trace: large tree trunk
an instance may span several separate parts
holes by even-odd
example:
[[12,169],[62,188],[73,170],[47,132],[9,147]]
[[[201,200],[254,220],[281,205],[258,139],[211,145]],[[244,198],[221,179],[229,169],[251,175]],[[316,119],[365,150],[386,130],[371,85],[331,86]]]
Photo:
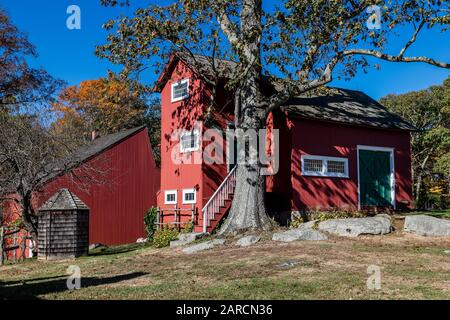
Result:
[[[236,176],[236,187],[232,204],[228,218],[219,233],[221,235],[234,234],[251,230],[269,230],[272,226],[272,221],[267,214],[264,200],[265,196],[265,176],[261,174],[261,165],[259,161],[259,152],[264,152],[264,150],[259,150],[251,147],[246,150],[248,157],[243,156],[246,162],[238,161]],[[258,131],[265,122],[265,118],[261,115],[262,111],[257,108],[243,104],[241,109],[246,110],[241,127],[243,133],[252,130]],[[245,145],[245,136],[238,133],[236,139],[241,140],[240,145]]]
[[[261,81],[262,75],[260,45],[262,34],[262,4],[261,0],[243,0],[241,14],[242,45],[238,51],[241,62],[247,68],[243,70],[244,76],[236,92],[236,100],[239,105],[236,109],[239,113],[235,115],[238,129],[242,129],[244,133],[248,130],[255,130],[257,134],[261,128],[265,128],[266,120],[267,102],[261,91]],[[265,151],[250,147],[247,151],[254,161],[238,162],[236,187],[232,204],[228,218],[220,231],[219,235],[233,234],[250,230],[266,230],[271,228],[272,221],[267,214],[264,201],[265,191],[265,177],[261,175],[261,166],[259,162],[259,152]],[[238,142],[242,137],[239,132],[237,136]]]
[[259,160],[259,152],[265,152],[258,143],[250,144],[245,143],[248,131],[254,131],[254,137],[258,134],[260,129],[265,128],[266,120],[266,106],[264,103],[264,98],[260,91],[258,78],[256,76],[252,79],[250,79],[240,95],[237,99],[241,103],[242,117],[239,122],[236,136],[238,141],[238,145],[245,150],[237,150],[242,154],[238,156],[236,178],[236,187],[232,204],[228,218],[219,233],[221,235],[234,234],[251,230],[269,230],[272,226],[272,221],[267,214],[264,200],[265,196],[265,176],[261,174],[262,165]]
[[218,235],[234,234],[254,230],[269,230],[272,226],[272,221],[267,214],[265,207],[264,197],[265,189],[265,177],[260,175],[260,169],[258,165],[239,165],[237,169],[237,183],[233,200],[229,215]]

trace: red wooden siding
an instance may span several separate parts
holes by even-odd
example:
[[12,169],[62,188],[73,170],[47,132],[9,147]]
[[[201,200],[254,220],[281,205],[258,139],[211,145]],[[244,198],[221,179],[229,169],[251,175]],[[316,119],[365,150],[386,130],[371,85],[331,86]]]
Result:
[[[227,174],[227,165],[213,165],[202,163],[193,163],[193,160],[176,164],[172,159],[173,154],[180,155],[178,140],[171,142],[171,136],[175,130],[192,130],[196,121],[203,122],[205,112],[208,106],[208,100],[209,90],[203,80],[194,72],[182,62],[178,62],[174,67],[170,76],[161,91],[161,188],[158,197],[158,206],[164,209],[174,208],[175,204],[164,204],[165,191],[172,190],[177,190],[177,208],[191,208],[192,204],[183,204],[182,197],[183,189],[196,189],[196,203],[198,223],[202,224],[202,215],[201,210],[211,196]],[[226,99],[226,93],[223,89],[219,91],[215,109],[223,112],[215,112],[215,122],[220,128],[225,128],[228,122],[233,120],[232,111],[233,103],[223,109]],[[171,84],[183,79],[189,79],[189,98],[175,102],[171,102]],[[200,151],[190,153],[193,158],[202,159],[202,147]],[[173,217],[167,216],[163,222],[171,222]],[[208,129],[203,126],[200,130],[199,135]],[[186,216],[180,221],[187,221],[191,218]],[[204,146],[210,143],[205,141]],[[225,160],[225,150],[223,155]]]
[[143,218],[146,211],[151,207],[156,205],[156,194],[159,188],[160,173],[154,161],[147,132],[145,128],[88,161],[86,165],[95,166],[107,166],[107,176],[103,179],[106,183],[91,185],[88,191],[82,190],[72,183],[67,174],[47,184],[45,188],[45,193],[40,195],[37,201],[37,207],[41,205],[52,195],[62,188],[67,188],[78,196],[90,209],[90,243],[100,243],[109,245],[135,242],[140,237],[145,237]]
[[[412,208],[412,189],[411,166],[410,136],[408,131],[384,130],[302,119],[291,119],[291,124],[283,115],[277,114],[274,121],[274,127],[281,127],[280,137],[284,135],[288,139],[281,139],[280,153],[281,161],[280,171],[276,176],[267,178],[267,187],[269,204],[276,209],[281,205],[283,210],[287,207],[286,198],[291,200],[290,210],[302,210],[308,208],[358,208],[358,200],[357,146],[361,145],[394,148],[395,192],[396,209],[403,209]],[[303,176],[301,172],[301,155],[314,155],[349,158],[349,178],[339,178],[308,176]],[[286,131],[290,125],[290,136]],[[290,173],[286,169],[290,167]]]
[[[11,200],[7,200],[9,201],[0,202],[0,206],[2,206],[2,215],[0,218],[0,225],[9,225],[15,221],[16,219],[20,218],[20,209],[17,203]],[[26,246],[25,257],[31,257],[32,255],[29,249],[31,244],[29,240],[25,240],[25,238],[28,234],[24,229],[20,233],[16,234],[17,240],[15,245],[20,245],[24,241],[26,241]],[[19,247],[19,249],[7,253],[8,259],[12,259],[15,254],[18,260],[22,255],[22,251]],[[5,245],[9,246],[13,245],[13,241],[12,237],[8,237],[7,241],[5,241]],[[13,198],[15,195],[6,195],[5,198]]]
[[[408,131],[381,129],[352,126],[344,124],[293,118],[289,118],[281,111],[276,111],[268,116],[268,130],[279,129],[279,170],[275,176],[266,176],[266,201],[270,211],[278,212],[314,208],[358,208],[357,145],[364,145],[394,148],[396,191],[396,205],[398,209],[411,208],[412,204],[410,135]],[[158,206],[164,209],[173,208],[173,204],[168,205],[164,203],[165,190],[177,190],[177,207],[187,208],[192,206],[182,204],[182,189],[197,188],[196,201],[199,226],[203,225],[201,210],[223,180],[227,173],[228,165],[183,163],[175,164],[172,160],[172,156],[179,153],[179,149],[173,149],[179,141],[170,141],[170,137],[174,130],[181,129],[191,130],[196,121],[202,121],[206,110],[209,105],[209,89],[190,67],[172,57],[160,79],[162,115],[161,154],[161,190],[158,196]],[[349,178],[311,177],[301,175],[301,158],[302,154],[349,158]],[[233,95],[227,93],[223,87],[219,87],[215,111],[217,127],[224,128],[233,120],[233,103],[227,105],[226,100]],[[182,79],[190,79],[189,98],[178,102],[171,102],[171,84]],[[191,153],[193,157],[201,157],[201,151]],[[167,217],[163,222],[172,222],[171,217]],[[208,142],[203,142],[204,148]]]
[[[103,176],[92,183],[87,182],[88,188],[80,188],[80,183],[74,183],[68,174],[58,177],[45,185],[42,192],[36,194],[33,203],[35,208],[39,208],[46,200],[62,188],[67,188],[78,196],[90,209],[90,228],[89,235],[90,243],[100,243],[108,245],[130,243],[134,242],[140,237],[145,237],[145,233],[143,220],[145,212],[151,207],[156,205],[156,194],[159,188],[160,180],[160,172],[155,163],[152,153],[147,131],[144,127],[140,130],[87,161],[85,165],[91,168],[99,168]],[[18,210],[9,210],[9,215],[16,215]],[[75,172],[81,168],[75,168]]]
[[[171,141],[171,136],[177,130],[192,130],[196,121],[201,119],[204,101],[203,100],[204,84],[193,72],[182,63],[178,62],[174,69],[171,78],[166,83],[161,92],[161,190],[158,196],[158,206],[162,208],[174,208],[172,204],[168,205],[164,203],[164,199],[165,191],[172,190],[177,190],[177,206],[183,208],[190,208],[192,204],[186,205],[182,205],[182,190],[195,188],[197,190],[196,197],[196,205],[198,209],[202,207],[202,178],[201,164],[194,164],[193,161],[183,161],[178,164],[172,161],[172,155],[180,155],[178,140]],[[171,102],[171,84],[183,79],[189,79],[189,98],[175,102]],[[201,157],[201,150],[191,153],[192,157]],[[183,217],[186,222],[190,217]]]

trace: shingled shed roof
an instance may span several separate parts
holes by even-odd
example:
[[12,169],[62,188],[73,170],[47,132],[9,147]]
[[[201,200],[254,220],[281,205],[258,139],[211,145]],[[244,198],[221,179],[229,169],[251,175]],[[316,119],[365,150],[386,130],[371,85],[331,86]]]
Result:
[[291,99],[280,108],[291,116],[344,123],[348,124],[368,126],[380,128],[407,130],[413,131],[417,129],[399,116],[389,111],[382,105],[364,93],[359,91],[337,88],[328,88],[327,93],[296,97]]
[[59,211],[80,210],[89,210],[88,206],[81,201],[76,195],[72,193],[66,188],[60,190],[49,199],[47,201],[38,211]]

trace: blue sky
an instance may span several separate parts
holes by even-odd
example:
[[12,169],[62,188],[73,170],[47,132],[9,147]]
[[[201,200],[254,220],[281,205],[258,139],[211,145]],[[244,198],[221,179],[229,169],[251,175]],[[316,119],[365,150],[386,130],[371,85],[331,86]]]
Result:
[[[29,40],[37,47],[39,57],[30,63],[35,66],[41,66],[47,70],[54,76],[64,80],[71,84],[76,84],[84,80],[93,79],[106,75],[108,69],[118,70],[116,66],[111,65],[108,61],[99,59],[94,55],[95,46],[104,43],[106,38],[106,32],[100,27],[104,22],[121,14],[131,14],[133,10],[122,8],[107,8],[100,6],[100,0],[2,0],[0,5],[12,19],[14,24],[29,36]],[[367,75],[361,71],[352,81],[334,81],[332,85],[363,91],[377,99],[389,93],[401,93],[413,90],[422,89],[434,84],[439,84],[450,75],[450,71],[423,64],[397,64],[377,61],[381,66],[381,70],[371,69]],[[450,62],[450,31],[444,34],[436,31],[425,30],[414,46],[410,48],[409,55],[427,55],[439,60]],[[66,8],[73,3],[81,8],[81,30],[70,30],[66,28]],[[408,38],[411,30],[403,30],[401,40]],[[155,75],[149,74],[145,82],[153,82]],[[142,0],[131,0],[138,5],[149,2]],[[397,54],[396,50],[402,44],[394,45],[392,53]]]

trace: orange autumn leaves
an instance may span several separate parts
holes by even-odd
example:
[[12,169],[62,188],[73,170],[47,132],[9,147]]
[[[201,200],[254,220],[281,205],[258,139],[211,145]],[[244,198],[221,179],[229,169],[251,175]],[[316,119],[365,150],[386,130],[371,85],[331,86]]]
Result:
[[89,139],[91,132],[94,130],[104,134],[115,132],[141,124],[147,108],[145,101],[142,97],[142,92],[138,88],[134,89],[127,83],[114,78],[99,78],[101,79],[83,81],[77,86],[71,86],[66,88],[60,92],[55,103],[53,103],[53,109],[56,113],[57,119],[52,126],[56,133],[68,135],[75,135],[80,138]]

